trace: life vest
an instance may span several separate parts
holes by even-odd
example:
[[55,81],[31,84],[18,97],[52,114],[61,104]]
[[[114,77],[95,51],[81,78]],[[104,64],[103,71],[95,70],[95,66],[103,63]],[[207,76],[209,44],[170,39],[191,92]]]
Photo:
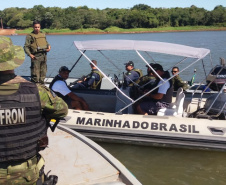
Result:
[[88,78],[91,78],[93,73],[94,73],[98,74],[100,78],[99,77],[99,81],[96,81],[95,79],[94,83],[89,87],[92,89],[100,89],[101,81],[102,83],[102,78],[104,77],[102,73],[100,71],[96,70],[91,70],[93,71],[89,74],[91,75],[88,75]]
[[[138,79],[130,83],[128,86],[130,86],[130,87],[134,85],[134,83],[138,84],[140,81],[140,79],[143,75],[143,73],[141,69],[137,69],[133,68],[131,71],[134,71],[138,73],[139,77]],[[126,75],[127,76],[129,76],[130,71],[126,72],[125,76]]]
[[35,42],[31,43],[31,53],[33,54],[41,52],[44,52],[46,48],[47,49],[48,48],[48,44],[46,40],[46,37],[44,33],[37,33],[39,34],[30,33],[30,35],[33,39],[33,41]]
[[26,160],[34,156],[41,150],[45,148],[45,146],[41,147],[42,138],[47,138],[47,126],[45,118],[41,115],[41,104],[39,94],[37,87],[34,83],[26,82],[21,83],[17,92],[10,95],[0,95],[0,134],[1,138],[0,145],[0,162],[13,161],[22,160]]
[[139,78],[140,82],[139,80],[139,86],[143,86],[144,89],[151,89],[152,86],[156,84],[156,78],[153,76],[146,75]]
[[[173,91],[173,87],[172,80],[169,80],[170,86],[167,91],[166,94],[164,94],[163,98],[159,101],[163,102],[170,103],[172,102]],[[168,71],[165,71],[164,75],[161,77],[166,79],[170,78],[170,75]],[[154,94],[157,94],[158,93],[158,89],[160,88],[155,89],[152,93]],[[156,84],[155,88],[157,86],[160,80],[158,77],[156,80]]]
[[53,90],[52,87],[55,82],[59,80],[64,82],[66,85],[67,87],[67,84],[63,78],[61,76],[57,75],[56,75],[50,84],[49,88],[59,97],[61,98],[65,101],[69,99],[69,96],[68,95],[64,96],[60,93]]
[[139,74],[139,78],[143,76],[143,73],[141,69],[133,69],[133,71],[135,71]]

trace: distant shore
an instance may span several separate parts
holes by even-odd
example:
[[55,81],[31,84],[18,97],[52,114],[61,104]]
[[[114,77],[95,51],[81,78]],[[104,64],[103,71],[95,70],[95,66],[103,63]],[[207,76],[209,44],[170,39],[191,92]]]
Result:
[[[93,34],[129,34],[146,33],[157,33],[174,32],[192,32],[209,31],[226,31],[226,28],[221,28],[223,29],[206,29],[198,30],[200,29],[188,30],[170,30],[154,31],[131,31],[119,32],[115,31],[111,32],[91,32],[93,31],[89,32],[69,32],[53,33],[45,33],[48,35],[84,35],[88,34],[86,35]],[[20,34],[18,35],[22,35],[24,34]]]
[[[197,27],[176,27],[156,28],[150,29],[144,28],[130,29],[110,28],[105,30],[91,29],[81,29],[75,30],[63,29],[59,30],[53,29],[44,29],[43,32],[45,32],[47,36],[48,35],[77,35],[104,34],[126,34],[143,33],[147,33],[176,32],[188,32],[207,31],[226,31],[226,27],[201,27],[195,26]],[[31,32],[32,32],[32,28],[24,30],[8,29],[0,29],[0,35],[26,35]]]

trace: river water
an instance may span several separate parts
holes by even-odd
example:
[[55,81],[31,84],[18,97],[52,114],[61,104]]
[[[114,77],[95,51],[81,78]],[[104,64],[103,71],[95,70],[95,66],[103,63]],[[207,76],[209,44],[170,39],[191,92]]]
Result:
[[[152,147],[120,144],[98,143],[103,147],[108,150],[111,154],[121,161],[140,181],[143,185],[226,185],[226,152],[182,149]],[[65,65],[70,68],[75,62],[79,56],[73,44],[73,40],[118,39],[149,40],[155,41],[168,42],[187,45],[189,46],[206,48],[211,50],[211,56],[214,65],[219,64],[219,57],[226,58],[226,31],[205,31],[201,32],[184,32],[162,33],[125,34],[86,35],[47,35],[47,41],[51,44],[52,48],[48,55],[48,71],[47,76],[55,76],[57,73],[60,66]],[[89,73],[90,69],[88,62],[83,59],[80,63],[78,63],[70,75],[76,77]],[[30,75],[30,59],[26,57],[25,61],[20,67],[16,69],[16,73],[22,75]],[[134,60],[136,65],[137,56],[129,55],[122,55],[112,56],[118,58],[120,62],[115,65],[123,71],[124,71],[124,66],[120,60],[126,62],[129,60]],[[24,46],[25,36],[11,36],[14,44]],[[117,73],[112,67],[111,65],[98,63],[101,69],[107,70],[110,75]],[[182,78],[189,81],[193,73],[194,68],[186,70]],[[198,70],[196,80],[200,81],[203,76],[202,66],[198,65],[194,67]],[[166,69],[171,62],[175,59],[169,59],[163,58],[161,62]],[[95,59],[99,60],[98,56],[93,53],[89,54]],[[205,64],[207,68],[207,72],[212,67],[208,64]],[[143,69],[145,72],[145,66],[139,65],[137,67]]]

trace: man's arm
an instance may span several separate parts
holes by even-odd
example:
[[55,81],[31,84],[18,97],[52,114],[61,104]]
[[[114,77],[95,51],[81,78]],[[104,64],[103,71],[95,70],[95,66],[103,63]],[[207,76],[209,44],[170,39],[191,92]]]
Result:
[[160,93],[152,94],[150,92],[149,97],[156,100],[161,100],[163,98],[164,94]]
[[81,108],[85,110],[89,110],[89,106],[88,105],[85,101],[85,100],[79,97],[75,94],[72,92],[68,93],[70,94],[66,94],[73,100],[78,102],[83,106]]
[[66,116],[68,112],[68,107],[66,103],[61,98],[57,96],[53,93],[51,91],[49,88],[43,85],[38,84],[37,86],[38,88],[41,102],[42,112],[45,116],[46,118],[53,119],[62,118]]
[[138,72],[134,71],[130,71],[130,74],[128,75],[126,75],[125,80],[128,86],[130,83],[134,83],[138,78],[139,80],[139,76]]
[[67,94],[71,99],[77,101],[81,101],[81,98],[77,96],[77,95],[72,92],[68,93],[70,94]]
[[35,57],[32,53],[31,55],[30,47],[33,41],[33,39],[31,35],[27,35],[26,38],[24,46],[24,50],[27,55],[32,59],[36,58]]
[[175,82],[175,84],[178,88],[181,87],[184,89],[182,90],[186,90],[188,87],[186,83],[184,83],[180,76],[176,76],[175,80],[174,84]]
[[31,52],[30,51],[30,46],[32,42],[32,38],[31,35],[27,35],[26,38],[24,46],[24,50],[27,55],[30,56]]
[[[159,85],[161,86],[159,86],[158,93],[154,94],[151,94],[150,92],[149,97],[150,97],[157,100],[161,100],[163,97],[167,92],[167,91],[170,87],[170,83],[168,82],[167,82],[163,84],[162,84],[164,82],[160,81],[157,86]],[[161,84],[163,85],[161,85],[159,84]]]
[[51,49],[51,46],[47,41],[46,39],[47,45],[46,53],[47,51],[48,53]]
[[99,77],[100,78],[98,74],[94,73],[93,73],[91,77],[89,79],[87,83],[89,88],[91,86],[92,86],[95,81],[99,81]]

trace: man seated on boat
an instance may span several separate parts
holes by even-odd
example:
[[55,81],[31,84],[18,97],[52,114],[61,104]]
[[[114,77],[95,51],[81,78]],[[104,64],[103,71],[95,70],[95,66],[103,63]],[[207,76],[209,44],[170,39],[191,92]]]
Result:
[[73,89],[82,89],[86,88],[91,89],[100,89],[101,84],[102,80],[103,76],[104,77],[102,73],[96,68],[97,64],[97,61],[96,60],[92,60],[92,63],[90,63],[91,69],[92,69],[90,74],[89,74],[84,78],[76,83],[73,87]]
[[[174,91],[177,91],[181,86],[185,92],[186,89],[188,89],[188,85],[185,83],[183,81],[179,75],[179,74],[177,75],[173,78],[172,77],[173,88],[174,86]],[[172,68],[172,75],[175,75],[175,73],[178,73],[179,72],[179,68],[175,66],[175,67]]]
[[[148,70],[152,71],[153,76],[156,78],[156,83],[159,87],[147,95],[144,101],[141,102],[136,105],[136,110],[138,114],[152,115],[156,115],[159,109],[166,107],[172,102],[172,99],[173,89],[171,80],[164,83],[164,82],[160,80],[158,76],[152,70],[149,66],[148,69]],[[166,81],[169,77],[170,79],[170,75],[168,71],[164,71],[162,66],[159,64],[155,64],[151,63],[150,65],[163,80]]]
[[68,103],[69,107],[77,110],[89,110],[89,106],[88,105],[83,98],[79,97],[75,94],[69,89],[65,80],[69,77],[70,70],[65,66],[62,66],[59,70],[59,74],[55,76],[55,77],[51,83],[50,84],[50,89],[51,89],[60,97],[66,102]]
[[147,74],[139,78],[138,86],[133,86],[130,91],[130,97],[134,99],[134,100],[138,98],[139,97],[145,93],[143,92],[146,92],[151,89],[155,86],[156,86],[156,79],[153,75],[153,74],[148,65],[146,65],[147,69]]
[[139,78],[143,76],[142,70],[138,69],[136,69],[135,70],[133,61],[130,61],[124,64],[125,65],[125,69],[128,71],[124,74],[124,87],[128,87],[128,86],[130,87],[138,84],[139,80]]

